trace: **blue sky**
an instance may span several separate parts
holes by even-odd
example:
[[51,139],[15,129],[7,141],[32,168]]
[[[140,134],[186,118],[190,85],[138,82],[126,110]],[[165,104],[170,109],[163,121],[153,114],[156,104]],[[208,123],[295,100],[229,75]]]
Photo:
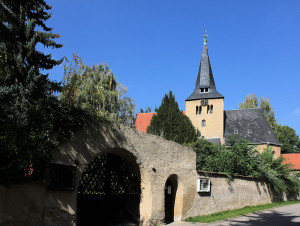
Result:
[[[107,63],[111,68],[118,80],[128,87],[128,95],[134,98],[137,109],[149,107],[159,106],[164,95],[172,90],[179,104],[181,110],[185,110],[185,99],[193,92],[199,65],[203,43],[203,30],[207,28],[208,38],[208,49],[217,89],[225,98],[225,110],[237,109],[239,103],[243,101],[246,95],[254,93],[259,97],[269,98],[278,121],[282,125],[287,125],[293,128],[300,134],[300,28],[300,1],[294,0],[260,0],[254,1],[226,0],[162,0],[60,0],[47,2],[52,5],[52,17],[47,24],[54,28],[54,32],[61,35],[59,42],[64,44],[63,48],[56,50],[48,49],[56,59],[65,56],[70,59],[75,51],[79,53],[85,63],[89,65]],[[49,72],[51,79],[60,81],[63,77],[63,67],[59,66]]]

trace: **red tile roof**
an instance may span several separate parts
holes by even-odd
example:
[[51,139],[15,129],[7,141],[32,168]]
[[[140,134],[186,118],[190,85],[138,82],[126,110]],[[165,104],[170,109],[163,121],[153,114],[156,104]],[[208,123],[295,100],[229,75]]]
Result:
[[135,127],[136,129],[145,133],[147,132],[147,129],[150,124],[152,118],[154,114],[157,114],[155,113],[139,113],[137,116],[135,124]]
[[[151,120],[154,114],[157,114],[155,113],[138,113],[135,124],[135,128],[140,131],[146,133],[147,131],[147,129],[151,122]],[[186,113],[184,110],[183,112],[184,116]]]
[[284,163],[290,163],[295,166],[292,167],[296,170],[300,170],[300,153],[294,153],[290,154],[282,154],[282,155],[285,159]]

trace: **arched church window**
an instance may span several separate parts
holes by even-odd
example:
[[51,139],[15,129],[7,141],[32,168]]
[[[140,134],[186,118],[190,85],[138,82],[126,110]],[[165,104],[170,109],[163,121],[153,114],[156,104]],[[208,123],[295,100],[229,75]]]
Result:
[[210,113],[213,113],[213,105],[211,105],[210,108]]
[[200,115],[202,112],[202,106],[200,106],[199,113]]
[[206,127],[206,121],[204,120],[202,120],[202,127]]
[[207,105],[207,115],[209,113],[210,109],[210,105]]
[[196,106],[196,116],[198,113],[198,106]]

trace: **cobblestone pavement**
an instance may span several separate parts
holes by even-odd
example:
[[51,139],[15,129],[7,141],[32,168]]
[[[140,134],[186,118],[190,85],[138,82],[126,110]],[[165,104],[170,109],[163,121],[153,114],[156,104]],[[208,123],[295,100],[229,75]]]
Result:
[[300,204],[295,204],[291,205],[283,206],[270,209],[257,212],[242,216],[225,220],[212,223],[196,223],[196,224],[185,222],[177,222],[168,225],[173,226],[200,226],[204,225],[211,226],[227,226],[231,225],[256,226],[287,226],[300,225]]

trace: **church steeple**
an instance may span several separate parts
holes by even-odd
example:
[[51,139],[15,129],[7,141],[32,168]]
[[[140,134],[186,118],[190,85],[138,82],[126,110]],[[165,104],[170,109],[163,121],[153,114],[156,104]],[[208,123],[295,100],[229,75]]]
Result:
[[198,74],[194,91],[186,100],[194,100],[208,98],[212,99],[217,98],[224,98],[221,94],[216,91],[216,88],[212,71],[208,54],[207,44],[207,40],[206,39],[207,35],[205,33],[204,38],[204,43],[200,62]]

